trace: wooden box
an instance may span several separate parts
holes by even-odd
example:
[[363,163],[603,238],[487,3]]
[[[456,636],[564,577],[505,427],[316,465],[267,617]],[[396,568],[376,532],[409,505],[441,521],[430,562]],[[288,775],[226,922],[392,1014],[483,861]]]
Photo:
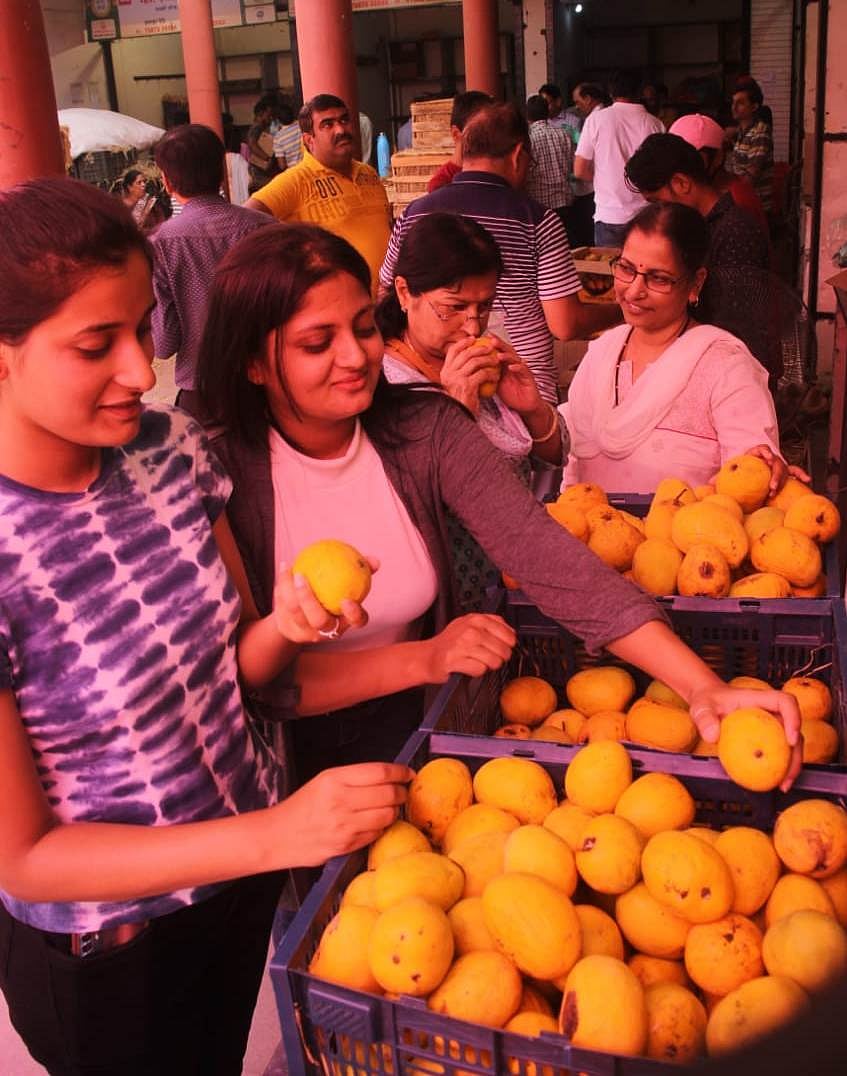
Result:
[[453,98],[444,98],[412,103],[410,107],[412,126],[412,144],[414,150],[429,151],[443,150],[452,153],[453,142],[450,130],[450,117],[453,105]]

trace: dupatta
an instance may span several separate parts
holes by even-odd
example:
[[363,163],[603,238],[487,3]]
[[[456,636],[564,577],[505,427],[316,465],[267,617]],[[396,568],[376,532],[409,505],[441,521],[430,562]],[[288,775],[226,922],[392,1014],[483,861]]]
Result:
[[673,341],[661,355],[645,369],[622,402],[615,404],[615,386],[618,361],[631,327],[622,324],[609,330],[591,344],[570,386],[567,402],[561,406],[571,437],[571,453],[578,458],[588,459],[603,454],[612,459],[621,459],[631,455],[649,436],[664,418],[689,381],[701,358],[715,342],[727,338],[726,331],[710,325],[695,326]]

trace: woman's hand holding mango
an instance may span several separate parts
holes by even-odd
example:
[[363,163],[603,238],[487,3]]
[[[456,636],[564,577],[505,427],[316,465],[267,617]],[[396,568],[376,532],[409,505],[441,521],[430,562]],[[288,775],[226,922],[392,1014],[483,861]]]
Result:
[[752,707],[760,708],[771,712],[780,719],[785,729],[786,738],[792,749],[791,760],[787,774],[780,786],[783,791],[787,790],[799,774],[802,764],[802,744],[800,712],[795,698],[788,693],[776,690],[754,690],[735,688],[718,681],[694,690],[689,700],[690,715],[704,740],[710,743],[716,743],[720,735],[720,719],[737,709]]
[[479,410],[480,387],[486,382],[492,380],[492,370],[500,365],[499,346],[478,338],[467,336],[449,345],[446,351],[443,365],[441,369],[441,385],[454,398],[476,415]]
[[[288,564],[281,564],[274,589],[274,606],[273,613],[277,629],[282,636],[291,642],[301,644],[313,644],[321,641],[320,632],[336,631],[338,637],[350,628],[362,628],[368,623],[368,616],[361,604],[346,599],[342,604],[342,615],[337,617],[330,613],[319,603],[307,581],[302,575],[295,575]],[[373,573],[379,568],[379,562],[372,558],[368,558]]]
[[746,454],[762,459],[771,469],[770,495],[774,495],[781,489],[788,477],[793,477],[806,484],[811,483],[811,476],[798,466],[788,464],[766,444],[761,444],[747,450]]
[[334,856],[347,854],[370,843],[395,821],[407,796],[407,785],[415,775],[408,767],[392,763],[372,762],[324,770],[272,810],[280,823],[279,845],[285,848],[286,863],[308,866],[319,866]]
[[491,334],[487,334],[495,343],[498,357],[502,363],[500,381],[497,392],[502,402],[523,417],[544,412],[544,425],[549,425],[549,409],[541,398],[533,373],[510,344]]

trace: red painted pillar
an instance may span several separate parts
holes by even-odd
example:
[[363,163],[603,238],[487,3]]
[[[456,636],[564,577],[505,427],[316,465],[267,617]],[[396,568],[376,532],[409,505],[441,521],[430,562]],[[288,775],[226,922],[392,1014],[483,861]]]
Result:
[[211,0],[179,0],[179,10],[181,26],[181,41],[183,53],[190,119],[192,123],[204,124],[223,137],[220,90],[212,20]]
[[501,96],[497,0],[463,0],[462,4],[466,89],[484,91],[499,100]]
[[[351,117],[358,118],[358,97],[352,22],[352,0],[299,0],[295,10],[297,45],[303,95],[305,101],[320,93],[334,94],[343,100],[348,107]],[[353,123],[356,146],[356,156],[360,155],[358,123]]]
[[43,18],[39,0],[0,0],[0,188],[6,188],[28,179],[50,175],[64,174],[64,156],[56,109],[56,102]]

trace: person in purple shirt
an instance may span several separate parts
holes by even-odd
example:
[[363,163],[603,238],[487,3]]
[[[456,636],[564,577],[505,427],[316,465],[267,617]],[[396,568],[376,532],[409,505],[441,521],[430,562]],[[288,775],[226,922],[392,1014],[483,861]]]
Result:
[[[150,320],[153,304],[150,247],[119,200],[77,180],[50,177],[0,191],[0,808],[0,984],[13,1023],[35,1059],[54,1076],[239,1073],[285,867],[311,866],[367,843],[394,820],[411,773],[404,767],[374,762],[327,771],[286,797],[282,758],[273,758],[256,724],[248,720],[240,688],[256,690],[277,676],[307,642],[338,622],[287,577],[269,615],[258,617],[224,511],[232,486],[194,420],[176,408],[143,406],[141,396],[152,386]],[[363,619],[361,607],[344,605],[346,625]]]
[[161,226],[154,237],[154,289],[157,303],[152,323],[155,354],[162,360],[176,354],[175,380],[179,389],[177,405],[198,417],[196,395],[194,391],[197,354],[205,322],[208,292],[216,266],[227,251],[245,235],[272,222],[266,215],[228,203],[220,194],[225,166],[225,146],[215,132],[201,124],[186,124],[171,129],[156,146],[155,157],[168,193],[184,207],[179,214]]

